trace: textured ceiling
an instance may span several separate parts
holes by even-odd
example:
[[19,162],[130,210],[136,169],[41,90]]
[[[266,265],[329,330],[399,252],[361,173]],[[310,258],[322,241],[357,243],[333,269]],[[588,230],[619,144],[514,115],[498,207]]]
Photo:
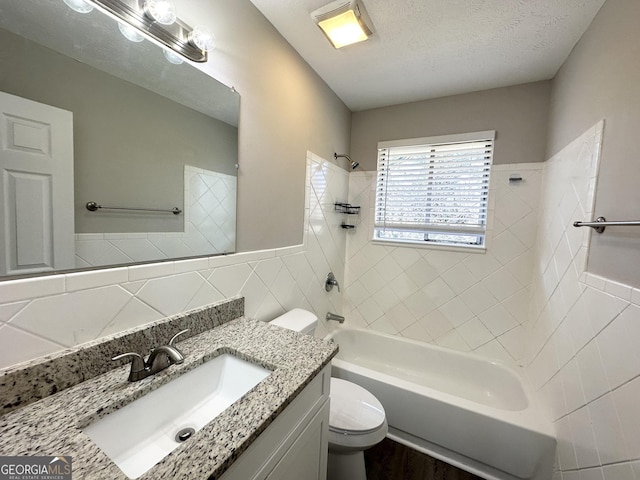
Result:
[[375,28],[375,35],[365,42],[337,50],[333,49],[311,19],[310,12],[330,2],[330,0],[250,0],[348,106],[354,111],[547,79],[554,76],[605,0],[363,0]]

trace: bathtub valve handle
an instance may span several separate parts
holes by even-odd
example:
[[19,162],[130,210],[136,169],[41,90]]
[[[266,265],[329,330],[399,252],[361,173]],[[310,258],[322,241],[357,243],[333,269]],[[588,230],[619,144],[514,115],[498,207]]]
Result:
[[332,291],[333,287],[337,287],[339,293],[340,291],[340,286],[332,271],[331,273],[330,271],[326,278],[325,283],[325,290],[328,292]]

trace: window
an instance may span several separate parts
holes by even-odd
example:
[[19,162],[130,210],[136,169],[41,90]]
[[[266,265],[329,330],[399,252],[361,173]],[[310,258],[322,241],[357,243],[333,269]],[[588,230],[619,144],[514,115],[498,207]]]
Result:
[[378,167],[373,241],[427,245],[442,245],[472,248],[484,248],[487,216],[490,170],[492,162],[495,131],[384,142],[378,143]]

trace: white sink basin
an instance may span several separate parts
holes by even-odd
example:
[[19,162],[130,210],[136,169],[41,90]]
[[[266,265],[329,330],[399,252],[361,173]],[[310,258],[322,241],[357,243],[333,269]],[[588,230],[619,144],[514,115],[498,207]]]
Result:
[[84,431],[118,466],[130,478],[137,478],[146,472],[182,443],[176,436],[188,429],[192,432],[199,430],[271,373],[266,369],[228,354],[222,354],[118,410],[87,426]]

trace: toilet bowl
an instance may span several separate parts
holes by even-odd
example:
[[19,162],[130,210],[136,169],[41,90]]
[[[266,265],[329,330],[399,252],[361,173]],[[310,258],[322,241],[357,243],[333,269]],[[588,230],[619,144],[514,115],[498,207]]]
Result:
[[[366,480],[366,476],[363,451],[384,440],[388,430],[384,409],[375,396],[357,384],[337,378],[331,378],[330,399],[328,480]],[[271,321],[271,324],[306,334],[313,335],[317,322],[317,317],[311,312],[301,309],[294,309]]]

